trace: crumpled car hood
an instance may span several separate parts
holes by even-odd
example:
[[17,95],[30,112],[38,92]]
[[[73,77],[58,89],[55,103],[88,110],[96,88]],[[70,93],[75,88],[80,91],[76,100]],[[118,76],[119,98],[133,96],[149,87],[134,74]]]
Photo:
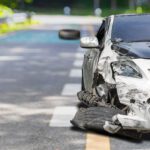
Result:
[[128,52],[127,56],[132,56],[133,54],[137,56],[139,58],[150,59],[150,42],[138,42],[128,43],[122,42],[118,44],[118,47],[121,48],[128,50]]

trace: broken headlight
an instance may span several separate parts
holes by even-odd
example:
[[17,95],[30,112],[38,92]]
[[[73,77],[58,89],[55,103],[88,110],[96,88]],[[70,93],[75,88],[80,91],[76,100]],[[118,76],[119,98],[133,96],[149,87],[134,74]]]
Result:
[[116,62],[112,64],[114,73],[116,73],[118,75],[130,77],[138,78],[142,78],[142,76],[139,70],[134,63],[129,61],[130,62],[124,61],[120,61],[122,62]]

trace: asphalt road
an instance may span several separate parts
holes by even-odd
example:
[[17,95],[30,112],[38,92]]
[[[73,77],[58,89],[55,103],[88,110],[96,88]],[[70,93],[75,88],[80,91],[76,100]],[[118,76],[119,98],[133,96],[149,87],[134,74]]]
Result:
[[[122,138],[117,136],[111,136],[103,133],[93,133],[77,130],[71,127],[69,121],[74,114],[77,108],[78,102],[75,94],[80,88],[81,73],[80,72],[84,51],[79,48],[79,41],[72,41],[68,42],[59,40],[57,35],[58,33],[57,29],[65,27],[58,25],[40,25],[29,30],[21,31],[0,38],[0,150],[110,150],[120,150],[124,149],[133,150],[150,150],[150,146],[149,137],[145,137],[141,142],[130,140],[126,138]],[[80,28],[83,35],[92,35],[96,28],[94,26],[80,25],[68,25],[66,26]]]

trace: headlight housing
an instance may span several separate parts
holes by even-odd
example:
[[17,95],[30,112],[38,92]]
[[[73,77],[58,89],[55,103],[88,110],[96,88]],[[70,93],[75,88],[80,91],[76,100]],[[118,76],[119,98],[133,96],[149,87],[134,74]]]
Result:
[[134,62],[130,61],[120,61],[112,63],[113,70],[115,74],[122,76],[132,77],[137,78],[142,78],[142,74],[141,74],[139,69]]

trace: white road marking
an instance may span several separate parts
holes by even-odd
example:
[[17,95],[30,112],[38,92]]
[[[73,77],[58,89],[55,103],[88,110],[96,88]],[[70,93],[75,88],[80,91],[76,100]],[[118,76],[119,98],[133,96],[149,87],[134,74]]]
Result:
[[18,80],[11,78],[1,78],[0,81],[0,83],[14,83]]
[[75,54],[75,58],[78,59],[82,59],[82,61],[84,57],[84,53],[80,52],[79,54],[79,52]]
[[[34,49],[28,49],[21,47],[18,46],[18,47],[11,48],[11,52],[15,55],[24,53],[22,54],[26,53],[25,54],[29,53],[33,53],[36,54],[34,53],[41,55],[38,53],[43,53],[43,51],[42,50],[37,48],[36,50]],[[19,57],[20,57],[20,56],[19,55]]]
[[81,89],[81,85],[79,84],[65,84],[63,90],[62,91],[62,95],[65,96],[76,96],[77,92],[79,92]]
[[23,60],[23,57],[19,56],[0,56],[0,61],[14,61]]
[[76,78],[81,78],[82,74],[82,73],[81,69],[72,69],[70,72],[69,77]]
[[77,110],[77,108],[73,106],[69,107],[69,106],[67,107],[64,106],[60,107],[56,107],[54,110],[54,112],[51,120],[50,121],[50,127],[70,127],[72,126],[70,122],[70,121],[74,116]]
[[82,67],[83,61],[84,60],[75,60],[73,64],[75,67]]

